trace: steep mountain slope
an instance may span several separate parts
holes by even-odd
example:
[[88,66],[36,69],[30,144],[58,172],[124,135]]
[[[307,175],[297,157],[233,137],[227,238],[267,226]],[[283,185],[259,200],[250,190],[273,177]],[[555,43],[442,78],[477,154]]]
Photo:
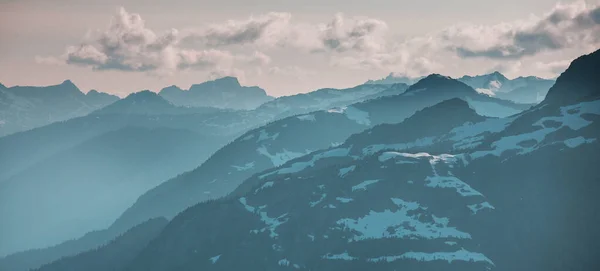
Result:
[[237,78],[231,77],[225,77],[215,80],[193,85],[186,91],[175,86],[171,86],[163,89],[159,92],[161,96],[176,105],[182,106],[199,107],[212,107],[219,108],[242,109],[250,110],[255,108],[264,103],[273,99],[272,97],[268,96],[264,90],[258,87],[249,87],[241,86]]
[[61,121],[85,115],[99,108],[101,108],[118,100],[118,97],[95,91],[84,95],[71,81],[67,80],[60,84],[52,86],[42,87],[17,86],[8,88],[4,87],[0,87],[0,136],[4,136],[17,132],[27,130],[49,124],[54,122]]
[[[12,188],[20,188],[46,178],[35,178],[24,181],[28,177],[46,174],[51,178],[61,180],[48,183],[70,184],[79,177],[78,173],[95,176],[89,180],[99,183],[100,176],[106,176],[105,172],[93,173],[102,168],[98,165],[85,167],[85,171],[68,170],[68,165],[61,163],[57,166],[44,166],[42,171],[39,166],[52,164],[48,161],[61,161],[66,159],[63,153],[71,151],[76,146],[111,131],[119,131],[131,126],[151,129],[164,128],[192,132],[200,135],[197,139],[210,148],[198,149],[197,156],[186,160],[174,159],[149,170],[132,165],[131,169],[140,171],[135,176],[136,181],[145,176],[151,176],[135,186],[140,189],[145,189],[159,178],[163,181],[176,174],[200,165],[208,153],[217,149],[239,132],[269,120],[270,116],[258,111],[236,111],[206,108],[194,108],[176,107],[152,92],[144,91],[130,96],[112,105],[84,117],[0,139],[0,153],[12,155],[0,155],[3,161],[0,166],[6,169],[3,173],[4,180],[11,178],[21,180],[13,182]],[[338,114],[325,113],[325,115],[333,115],[350,123],[351,131],[342,130],[336,131],[333,126],[328,127],[332,138],[325,137],[317,142],[324,142],[316,147],[326,147],[330,145],[330,140],[341,141],[350,133],[362,130],[365,126]],[[127,202],[132,194],[119,193],[119,200],[105,206],[93,207],[108,211],[103,213],[73,213],[88,218],[90,223],[112,216],[112,212]],[[338,100],[332,99],[331,103],[349,101],[360,99],[368,95],[374,97],[404,92],[403,85],[379,92],[347,93],[350,98]],[[81,235],[80,228],[74,231],[68,227],[54,227],[55,231],[66,234],[48,235],[52,245],[60,238],[73,238]],[[103,240],[109,239],[137,224],[137,223],[118,224],[107,231]],[[302,125],[291,124],[294,128],[289,132],[305,129],[323,128],[297,118]],[[228,171],[221,174],[233,171],[234,184],[251,175],[253,171],[239,177],[231,166],[222,164]],[[21,259],[33,257],[32,263],[43,253],[39,250],[34,253],[22,253],[18,255]],[[259,171],[273,166],[272,161],[260,154],[256,155],[269,161],[265,164],[256,163]],[[52,225],[59,226],[64,216],[51,217],[49,212],[45,217],[54,221]],[[113,178],[124,178],[132,173],[119,171],[109,176]],[[157,161],[185,156],[188,151],[182,151],[173,157],[161,156]],[[22,221],[36,217],[34,214],[14,221],[11,227]],[[254,159],[255,155],[252,151],[249,156],[241,155],[243,160]],[[105,187],[100,190],[104,195],[116,187]],[[39,243],[48,241],[47,238],[35,238],[38,243],[33,247],[39,247]],[[187,140],[182,140],[182,144],[197,145]],[[27,245],[23,242],[15,245],[21,249]],[[281,139],[286,139],[285,144],[290,137],[282,133]],[[301,146],[292,144],[290,150],[295,150]],[[185,208],[175,209],[171,216]],[[90,190],[85,191],[80,197],[85,197]],[[296,155],[304,154],[307,150],[302,148],[302,152]],[[163,166],[170,166],[169,170],[164,170]],[[210,197],[202,193],[202,199]],[[68,196],[63,199],[68,201],[72,198]],[[90,159],[83,159],[82,163],[86,163]],[[74,255],[70,252],[61,256]],[[119,154],[120,158],[129,154]],[[89,201],[93,205],[99,201]],[[17,203],[13,208],[21,208]],[[150,150],[159,150],[152,146]],[[132,148],[123,148],[124,152]],[[85,154],[84,150],[76,153]],[[68,158],[73,161],[79,158]],[[324,95],[321,99],[329,99]],[[223,153],[231,154],[229,150]],[[281,159],[291,159],[294,156]],[[191,147],[189,151],[196,151]],[[160,174],[153,174],[157,170]]]
[[0,216],[6,219],[2,224],[0,234],[3,249],[21,250],[46,247],[80,236],[92,230],[106,228],[126,209],[134,203],[137,197],[161,182],[193,168],[200,164],[224,143],[221,139],[202,135],[187,130],[160,128],[152,129],[133,127],[126,127],[91,139],[70,149],[53,155],[0,184]]
[[[352,137],[344,144],[291,160],[279,167],[255,174],[226,199],[199,204],[179,214],[126,270],[288,270],[392,270],[403,269],[436,270],[593,270],[597,265],[600,234],[594,226],[599,222],[600,205],[597,197],[599,168],[592,162],[599,158],[600,94],[594,73],[586,70],[600,62],[600,52],[577,59],[559,79],[542,104],[517,115],[501,119],[479,117],[461,101],[451,100],[423,110],[400,124],[379,126]],[[455,111],[460,117],[452,116]]]
[[544,79],[532,76],[524,77],[519,77],[511,80],[507,78],[499,72],[495,72],[490,74],[474,76],[464,76],[458,79],[460,81],[483,93],[503,99],[509,100],[520,103],[538,103],[542,101],[550,88],[554,84],[554,80]]
[[[0,182],[5,180],[39,161],[45,159],[58,152],[63,151],[99,135],[130,126],[153,128],[163,128],[183,129],[206,135],[221,137],[224,144],[238,134],[256,125],[255,121],[261,123],[256,117],[250,118],[244,113],[206,108],[181,108],[171,105],[154,93],[147,92],[133,94],[107,107],[86,116],[73,119],[63,122],[59,122],[46,126],[0,138]],[[155,102],[145,102],[151,100]]]
[[[0,138],[0,184],[2,196],[0,200],[0,211],[10,222],[0,225],[3,242],[0,243],[0,256],[27,249],[45,247],[78,237],[91,230],[105,228],[142,193],[161,182],[199,165],[210,155],[253,124],[242,113],[225,110],[182,108],[174,107],[154,93],[146,92],[139,94],[134,94],[106,108],[85,116]],[[79,228],[69,219],[82,219]],[[97,212],[89,212],[87,207],[92,207]],[[77,198],[82,204],[72,204]]]
[[161,218],[157,218],[145,222],[129,230],[125,233],[109,243],[99,248],[76,255],[77,256],[63,258],[57,261],[37,269],[41,271],[63,271],[96,270],[100,271],[109,270],[119,270],[126,266],[150,241],[156,237],[167,224],[168,220]]
[[517,112],[518,105],[479,94],[461,82],[438,75],[432,75],[412,86],[403,94],[375,99],[341,108],[315,112],[287,118],[248,132],[220,150],[202,165],[196,169],[164,183],[146,193],[114,223],[120,228],[127,228],[153,217],[163,216],[169,219],[186,208],[199,202],[224,196],[240,185],[242,181],[256,173],[274,166],[278,166],[292,159],[323,148],[338,144],[351,135],[378,124],[399,122],[422,108],[433,105],[448,98],[461,97],[473,102],[473,107],[491,112],[488,107],[493,104],[499,108],[508,108],[510,112]]

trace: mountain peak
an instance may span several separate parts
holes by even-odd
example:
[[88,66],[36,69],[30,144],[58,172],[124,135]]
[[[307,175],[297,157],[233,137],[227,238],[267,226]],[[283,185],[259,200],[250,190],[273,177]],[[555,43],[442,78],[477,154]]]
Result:
[[166,94],[179,93],[184,91],[184,90],[175,85],[171,85],[171,86],[166,87],[162,89],[159,91],[159,95]]
[[145,100],[149,99],[164,100],[158,94],[153,92],[149,90],[143,90],[141,91],[129,94],[124,100]]
[[468,122],[476,123],[484,120],[487,118],[477,114],[475,110],[471,108],[467,102],[458,98],[451,98],[417,111],[411,116],[399,123],[388,123],[376,126],[361,133],[353,135],[347,140],[346,144],[356,146],[362,146],[374,144],[393,144],[403,142],[410,142],[422,138],[435,135],[441,135],[446,133],[452,129]]
[[230,76],[226,76],[212,81],[221,83],[234,85],[239,86],[241,86],[238,79],[235,77]]
[[456,120],[461,123],[474,118],[484,118],[477,114],[475,110],[471,108],[469,104],[465,100],[458,98],[450,98],[452,99],[445,100],[432,106],[428,107],[416,112],[415,114],[407,119],[407,121],[415,121],[413,120],[422,121],[426,119],[429,121],[434,121],[435,118],[437,121],[446,122],[452,122],[449,120]]
[[592,98],[596,98],[600,96],[600,78],[598,75],[598,71],[600,71],[600,49],[590,54],[582,56],[572,61],[569,67],[557,79],[555,84],[550,89],[543,103],[548,104],[569,104]]
[[213,90],[233,89],[237,89],[242,87],[236,77],[227,76],[224,77],[198,84],[195,84],[190,87],[190,91],[199,91],[197,90],[204,91]]
[[76,86],[71,80],[67,79],[68,80],[63,81],[60,85],[64,87],[72,87],[77,88]]
[[492,76],[496,78],[496,79],[500,79],[501,81],[505,81],[509,79],[507,78],[503,75],[503,74],[498,71],[495,71],[489,75]]
[[437,74],[431,74],[413,85],[409,87],[406,93],[419,91],[424,90],[428,92],[434,91],[439,92],[441,91],[446,92],[458,92],[477,93],[474,89],[463,83],[450,77]]
[[145,90],[128,95],[123,99],[119,100],[104,108],[97,111],[95,113],[106,114],[131,114],[148,115],[163,114],[172,112],[176,107],[156,93],[149,90]]

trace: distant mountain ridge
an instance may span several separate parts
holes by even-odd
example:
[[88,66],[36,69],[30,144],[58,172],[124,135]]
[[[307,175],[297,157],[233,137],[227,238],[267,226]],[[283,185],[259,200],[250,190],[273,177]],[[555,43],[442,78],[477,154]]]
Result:
[[466,84],[483,93],[496,97],[520,103],[538,103],[542,101],[550,88],[554,84],[554,80],[540,78],[535,76],[519,77],[513,79],[509,79],[499,72],[497,71],[490,74],[471,76],[466,75],[458,79]]
[[270,101],[274,98],[270,96],[262,89],[255,86],[251,87],[241,86],[237,78],[233,77],[225,77],[210,81],[192,85],[189,90],[183,90],[176,86],[172,86],[164,88],[158,94],[177,106],[205,107],[209,107],[250,110],[255,108],[266,102]]
[[76,117],[83,116],[95,110],[103,107],[120,99],[116,96],[95,91],[91,91],[86,94],[82,93],[76,85],[71,80],[66,80],[60,84],[43,87],[26,86],[0,87],[0,136],[4,136],[10,134],[46,125],[58,121],[62,121]]
[[426,76],[414,77],[400,76],[393,74],[395,73],[390,73],[389,75],[381,79],[373,80],[369,80],[364,84],[392,84],[401,83],[409,85],[411,85],[417,82],[425,77]]

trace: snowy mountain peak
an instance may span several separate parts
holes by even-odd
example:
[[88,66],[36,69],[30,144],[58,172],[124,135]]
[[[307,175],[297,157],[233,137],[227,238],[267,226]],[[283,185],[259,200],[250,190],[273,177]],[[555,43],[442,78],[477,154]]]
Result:
[[489,74],[489,76],[497,80],[500,80],[501,82],[509,80],[508,78],[507,78],[501,73],[497,71],[492,72],[494,73]]

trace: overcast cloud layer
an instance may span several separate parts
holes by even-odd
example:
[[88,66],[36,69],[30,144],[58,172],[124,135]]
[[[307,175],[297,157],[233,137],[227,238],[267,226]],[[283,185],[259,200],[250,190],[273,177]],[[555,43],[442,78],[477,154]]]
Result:
[[476,70],[480,73],[497,70],[510,76],[525,75],[555,76],[564,70],[573,57],[590,52],[600,47],[600,6],[583,2],[575,2],[567,4],[558,4],[552,9],[520,20],[492,25],[458,24],[430,33],[400,38],[396,35],[402,30],[390,28],[386,22],[377,18],[332,13],[330,20],[319,23],[297,20],[290,12],[272,12],[205,25],[190,25],[183,29],[153,30],[148,27],[142,15],[122,7],[117,9],[105,28],[82,33],[82,40],[65,46],[65,50],[54,55],[37,55],[34,60],[40,65],[67,65],[91,70],[95,72],[115,71],[127,73],[140,73],[150,77],[170,77],[182,72],[197,72],[205,75],[205,79],[228,75],[238,76],[243,83],[246,78],[305,80],[319,74],[313,69],[316,61],[320,67],[342,71],[376,71],[380,74],[393,73],[397,75],[414,77],[434,73],[448,74],[456,76]]

